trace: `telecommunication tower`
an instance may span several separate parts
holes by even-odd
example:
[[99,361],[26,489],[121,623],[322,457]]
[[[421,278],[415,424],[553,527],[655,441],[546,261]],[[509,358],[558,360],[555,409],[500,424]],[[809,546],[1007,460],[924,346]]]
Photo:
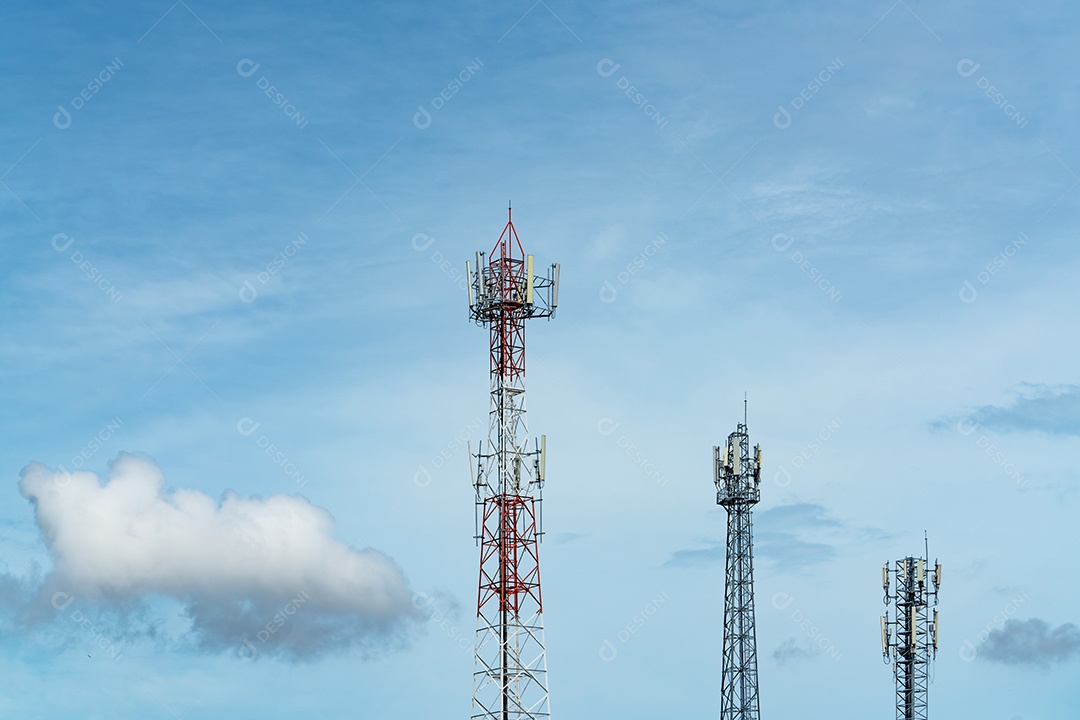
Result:
[[755,444],[752,456],[745,420],[728,437],[725,447],[714,447],[715,484],[717,489],[717,503],[725,508],[728,514],[720,720],[760,720],[759,705],[753,575],[752,508],[760,499],[761,448]]
[[937,604],[942,568],[936,561],[932,573],[928,569],[928,547],[924,557],[908,557],[895,561],[892,567],[887,563],[882,567],[882,581],[887,612],[881,619],[881,637],[884,663],[892,663],[895,679],[897,720],[927,720],[928,714],[929,666],[937,651],[939,626]]
[[534,274],[534,256],[525,254],[508,210],[508,221],[489,256],[477,251],[475,269],[467,262],[470,319],[490,328],[490,408],[488,440],[474,454],[469,447],[472,481],[476,495],[476,539],[480,548],[480,562],[472,719],[521,720],[550,717],[540,582],[538,545],[543,533],[541,507],[546,455],[546,435],[530,443],[526,421],[525,394],[525,320],[532,318],[552,318],[558,302],[559,264],[553,264],[545,277]]

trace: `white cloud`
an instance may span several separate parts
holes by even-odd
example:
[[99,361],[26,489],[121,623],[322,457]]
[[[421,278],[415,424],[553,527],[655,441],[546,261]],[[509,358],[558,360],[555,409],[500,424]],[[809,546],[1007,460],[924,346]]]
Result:
[[226,494],[220,503],[194,490],[166,491],[162,471],[148,458],[123,453],[112,464],[104,485],[92,472],[54,472],[39,463],[24,468],[19,488],[34,504],[37,523],[55,564],[43,588],[49,593],[63,592],[108,609],[126,612],[160,595],[181,601],[198,645],[213,649],[242,646],[245,639],[255,640],[281,610],[293,604],[285,626],[262,641],[266,652],[302,657],[351,646],[367,646],[394,634],[407,619],[418,617],[405,578],[390,558],[373,549],[354,550],[330,536],[335,526],[331,514],[300,497],[276,495],[263,499]]

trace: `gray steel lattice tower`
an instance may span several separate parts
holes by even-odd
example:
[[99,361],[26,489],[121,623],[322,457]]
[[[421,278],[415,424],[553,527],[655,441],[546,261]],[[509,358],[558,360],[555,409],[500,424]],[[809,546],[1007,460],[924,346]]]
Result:
[[761,449],[755,444],[752,457],[746,424],[742,423],[728,437],[724,448],[714,447],[714,478],[717,489],[717,503],[725,508],[728,514],[720,720],[760,720],[759,704],[753,576],[752,508],[760,499]]
[[490,406],[488,443],[471,456],[477,461],[472,479],[476,494],[476,538],[480,547],[480,561],[472,718],[480,720],[545,720],[550,717],[538,547],[542,534],[541,494],[545,471],[545,439],[530,444],[525,411],[525,321],[529,318],[552,318],[558,303],[559,265],[552,265],[548,276],[534,275],[534,256],[525,254],[510,217],[489,257],[478,251],[475,269],[467,265],[470,319],[490,328]]
[[928,551],[925,558],[907,557],[896,561],[891,569],[887,562],[882,569],[882,581],[887,612],[881,619],[881,637],[884,662],[893,664],[896,692],[896,720],[927,720],[928,714],[929,664],[936,655],[938,643],[938,614],[936,608],[941,576],[941,564],[936,562],[932,574],[927,571]]

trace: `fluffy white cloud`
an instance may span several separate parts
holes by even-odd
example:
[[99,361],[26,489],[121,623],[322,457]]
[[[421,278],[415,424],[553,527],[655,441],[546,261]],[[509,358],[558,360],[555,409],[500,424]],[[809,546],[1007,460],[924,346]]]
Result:
[[165,491],[162,471],[148,458],[125,454],[113,461],[105,484],[92,472],[55,472],[37,463],[24,468],[19,486],[23,495],[34,503],[37,522],[55,565],[45,585],[49,592],[63,592],[108,608],[130,609],[157,595],[173,598],[183,603],[198,644],[209,648],[246,647],[294,656],[316,655],[329,650],[385,640],[417,613],[404,577],[391,559],[374,549],[354,550],[331,537],[334,525],[331,514],[299,497],[242,498],[229,493],[219,503],[200,492],[189,490]]

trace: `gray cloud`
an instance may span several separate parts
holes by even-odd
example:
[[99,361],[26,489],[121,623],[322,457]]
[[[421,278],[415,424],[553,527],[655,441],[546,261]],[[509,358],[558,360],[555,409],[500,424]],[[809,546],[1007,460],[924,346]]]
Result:
[[[1021,387],[1021,393],[1012,403],[1000,406],[986,405],[975,408],[966,418],[969,423],[1000,432],[1037,431],[1053,435],[1080,435],[1080,386],[1072,385],[1055,386],[1025,383]],[[948,427],[955,424],[955,420],[933,423],[934,428]]]
[[698,549],[686,549],[674,551],[665,563],[666,566],[679,567],[692,567],[698,565],[707,565],[725,562],[725,543],[711,542],[710,547]]
[[[89,472],[54,472],[39,464],[28,465],[22,472],[19,491],[33,503],[40,534],[53,560],[53,568],[37,585],[7,578],[0,585],[0,598],[17,607],[22,597],[21,622],[36,626],[48,619],[63,629],[65,616],[86,617],[116,638],[162,638],[200,650],[235,651],[245,660],[266,655],[300,660],[347,649],[364,653],[398,643],[420,614],[402,573],[390,558],[375,549],[354,549],[333,538],[333,516],[300,497],[243,498],[228,493],[220,502],[193,490],[165,491],[162,472],[150,459],[125,453],[112,463],[105,483]],[[165,633],[151,608],[178,603],[180,617],[188,626],[180,632]]]
[[980,655],[991,661],[1012,665],[1029,665],[1048,668],[1051,664],[1064,662],[1080,656],[1080,628],[1069,622],[1052,629],[1048,623],[1037,618],[1025,620],[1009,619],[1001,628],[993,630],[980,648]]
[[814,503],[795,503],[795,504],[776,506],[763,511],[757,514],[756,523],[759,527],[771,527],[828,528],[841,528],[841,523],[830,516],[823,505]]
[[812,646],[808,648],[801,645],[793,638],[788,638],[772,653],[771,657],[779,663],[784,664],[808,660],[818,654],[817,650]]

